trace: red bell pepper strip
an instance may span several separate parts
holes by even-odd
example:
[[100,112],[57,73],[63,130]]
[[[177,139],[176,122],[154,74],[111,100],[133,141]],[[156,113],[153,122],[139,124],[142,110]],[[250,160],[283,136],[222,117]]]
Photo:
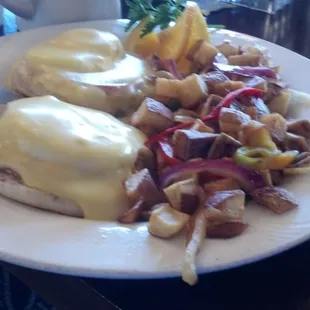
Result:
[[[229,107],[232,102],[239,96],[243,95],[259,97],[263,97],[264,93],[262,90],[254,88],[241,88],[227,94],[222,100],[208,115],[201,119],[204,122],[211,120],[218,119],[220,111],[223,107]],[[149,146],[156,142],[165,138],[171,134],[172,134],[177,130],[187,128],[193,125],[193,121],[189,123],[183,123],[174,127],[169,128],[166,130],[152,137],[147,141],[145,143],[146,146]]]
[[264,93],[262,90],[254,88],[241,88],[227,94],[222,100],[208,115],[201,119],[204,122],[211,120],[218,119],[219,117],[220,112],[223,107],[229,107],[230,105],[238,96],[243,95],[259,97],[263,97]]
[[156,142],[163,139],[167,137],[171,134],[173,134],[176,130],[183,129],[190,127],[192,124],[192,122],[188,123],[183,123],[178,125],[174,127],[169,128],[162,132],[152,137],[148,140],[145,143],[146,146],[149,146]]
[[166,140],[160,140],[159,142],[158,140],[159,148],[160,152],[166,164],[170,166],[171,166],[182,163],[180,162],[182,161],[174,157],[173,152],[173,148],[171,144]]

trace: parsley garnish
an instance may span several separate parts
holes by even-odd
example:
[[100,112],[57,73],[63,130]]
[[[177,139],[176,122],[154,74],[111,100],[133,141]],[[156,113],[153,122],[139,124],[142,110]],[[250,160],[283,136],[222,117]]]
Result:
[[160,4],[156,7],[152,5],[151,1],[147,0],[126,0],[126,3],[129,9],[128,16],[130,21],[125,30],[127,31],[130,30],[135,23],[144,19],[146,19],[146,23],[144,27],[141,31],[140,38],[151,32],[158,26],[163,30],[169,26],[170,22],[175,22],[182,13],[182,12],[185,7],[186,0],[168,0],[164,3]]

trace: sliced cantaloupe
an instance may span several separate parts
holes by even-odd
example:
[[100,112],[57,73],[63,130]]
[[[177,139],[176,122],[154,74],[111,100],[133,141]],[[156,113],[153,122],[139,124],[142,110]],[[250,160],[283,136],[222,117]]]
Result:
[[208,27],[205,19],[198,5],[193,3],[191,11],[194,16],[192,24],[190,30],[189,28],[190,34],[186,46],[183,50],[182,54],[180,56],[177,60],[177,68],[181,73],[187,74],[191,71],[192,63],[186,59],[186,57],[190,49],[200,40],[205,40],[210,42],[210,36],[208,31]]

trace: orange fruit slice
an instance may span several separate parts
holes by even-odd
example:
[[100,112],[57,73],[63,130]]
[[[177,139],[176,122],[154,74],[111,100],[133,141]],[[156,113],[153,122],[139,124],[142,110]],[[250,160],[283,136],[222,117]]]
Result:
[[141,31],[145,25],[147,21],[147,19],[143,19],[145,20],[140,21],[131,31],[124,44],[124,47],[127,52],[135,53],[134,52],[135,48],[135,46],[140,39],[141,39],[140,36]]
[[192,6],[188,6],[183,12],[176,22],[174,26],[164,30],[159,33],[159,37],[161,48],[159,52],[158,51],[158,56],[162,59],[172,59],[177,60],[182,55],[183,51],[187,44],[188,39],[190,34],[191,25],[193,21],[193,18],[195,14],[195,11]]
[[143,58],[147,58],[152,55],[157,53],[159,49],[160,45],[159,39],[157,34],[154,32],[152,32],[142,37],[143,38],[140,37],[141,31],[145,25],[148,19],[144,19],[132,30],[126,41],[124,45],[126,51],[137,55]]
[[153,32],[152,32],[139,39],[134,47],[134,53],[141,57],[145,59],[153,55],[154,54],[158,54],[158,52],[160,48],[160,42],[157,34]]
[[191,11],[193,15],[193,20],[189,29],[190,33],[186,46],[183,50],[183,52],[177,60],[177,69],[185,74],[189,73],[191,69],[192,63],[186,59],[186,57],[189,51],[199,40],[203,40],[210,41],[210,36],[208,31],[208,27],[205,19],[198,5],[193,3]]

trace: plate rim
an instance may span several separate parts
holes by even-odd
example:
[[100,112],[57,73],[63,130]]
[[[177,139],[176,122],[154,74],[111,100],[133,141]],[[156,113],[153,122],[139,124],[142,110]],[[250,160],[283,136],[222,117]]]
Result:
[[[12,254],[4,253],[2,248],[0,248],[0,259],[4,261],[25,267],[43,271],[51,272],[60,274],[80,276],[96,278],[119,279],[129,278],[132,279],[148,279],[152,278],[157,279],[164,278],[179,277],[180,273],[177,271],[164,271],[160,272],[155,270],[149,272],[145,272],[137,270],[132,270],[127,272],[121,271],[118,273],[114,270],[109,271],[108,268],[102,268],[100,272],[98,268],[92,269],[90,266],[82,268],[78,267],[62,266],[50,263],[42,263],[35,260]],[[310,239],[310,232],[305,236],[296,241],[292,241],[274,249],[269,251],[265,251],[263,254],[248,258],[239,260],[235,262],[215,266],[203,267],[199,267],[197,271],[200,274],[212,273],[239,267],[267,259],[285,252],[298,246]],[[49,29],[55,29],[65,27],[68,29],[80,25],[101,23],[103,25],[108,22],[110,23],[123,24],[128,20],[122,19],[113,20],[102,20],[87,22],[70,23],[43,27],[29,30],[8,35],[0,38],[0,55],[2,48],[6,48],[1,44],[5,45],[6,41],[11,40],[16,41],[21,36],[26,36],[36,32],[43,31]],[[217,31],[220,33],[235,34],[241,36],[246,40],[247,38],[264,43],[265,42],[277,49],[283,50],[292,55],[310,63],[310,60],[304,56],[274,43],[249,35],[225,29]]]
[[[50,263],[41,264],[36,262],[35,260],[27,259],[14,255],[6,255],[2,256],[2,252],[0,249],[0,259],[5,262],[32,269],[39,271],[52,273],[61,275],[85,277],[85,278],[125,280],[125,279],[136,280],[159,279],[164,279],[177,278],[181,277],[180,271],[163,271],[159,272],[154,270],[154,272],[145,272],[137,270],[129,271],[131,272],[123,271],[119,272],[107,270],[101,270],[100,272],[96,269],[92,269],[88,267],[81,268],[77,267],[73,267],[61,266]],[[308,235],[297,241],[285,244],[286,245],[264,253],[251,258],[244,259],[231,263],[208,267],[197,267],[197,274],[200,276],[238,268],[256,263],[276,257],[281,254],[284,254],[298,246],[300,246],[310,240],[310,231]]]

